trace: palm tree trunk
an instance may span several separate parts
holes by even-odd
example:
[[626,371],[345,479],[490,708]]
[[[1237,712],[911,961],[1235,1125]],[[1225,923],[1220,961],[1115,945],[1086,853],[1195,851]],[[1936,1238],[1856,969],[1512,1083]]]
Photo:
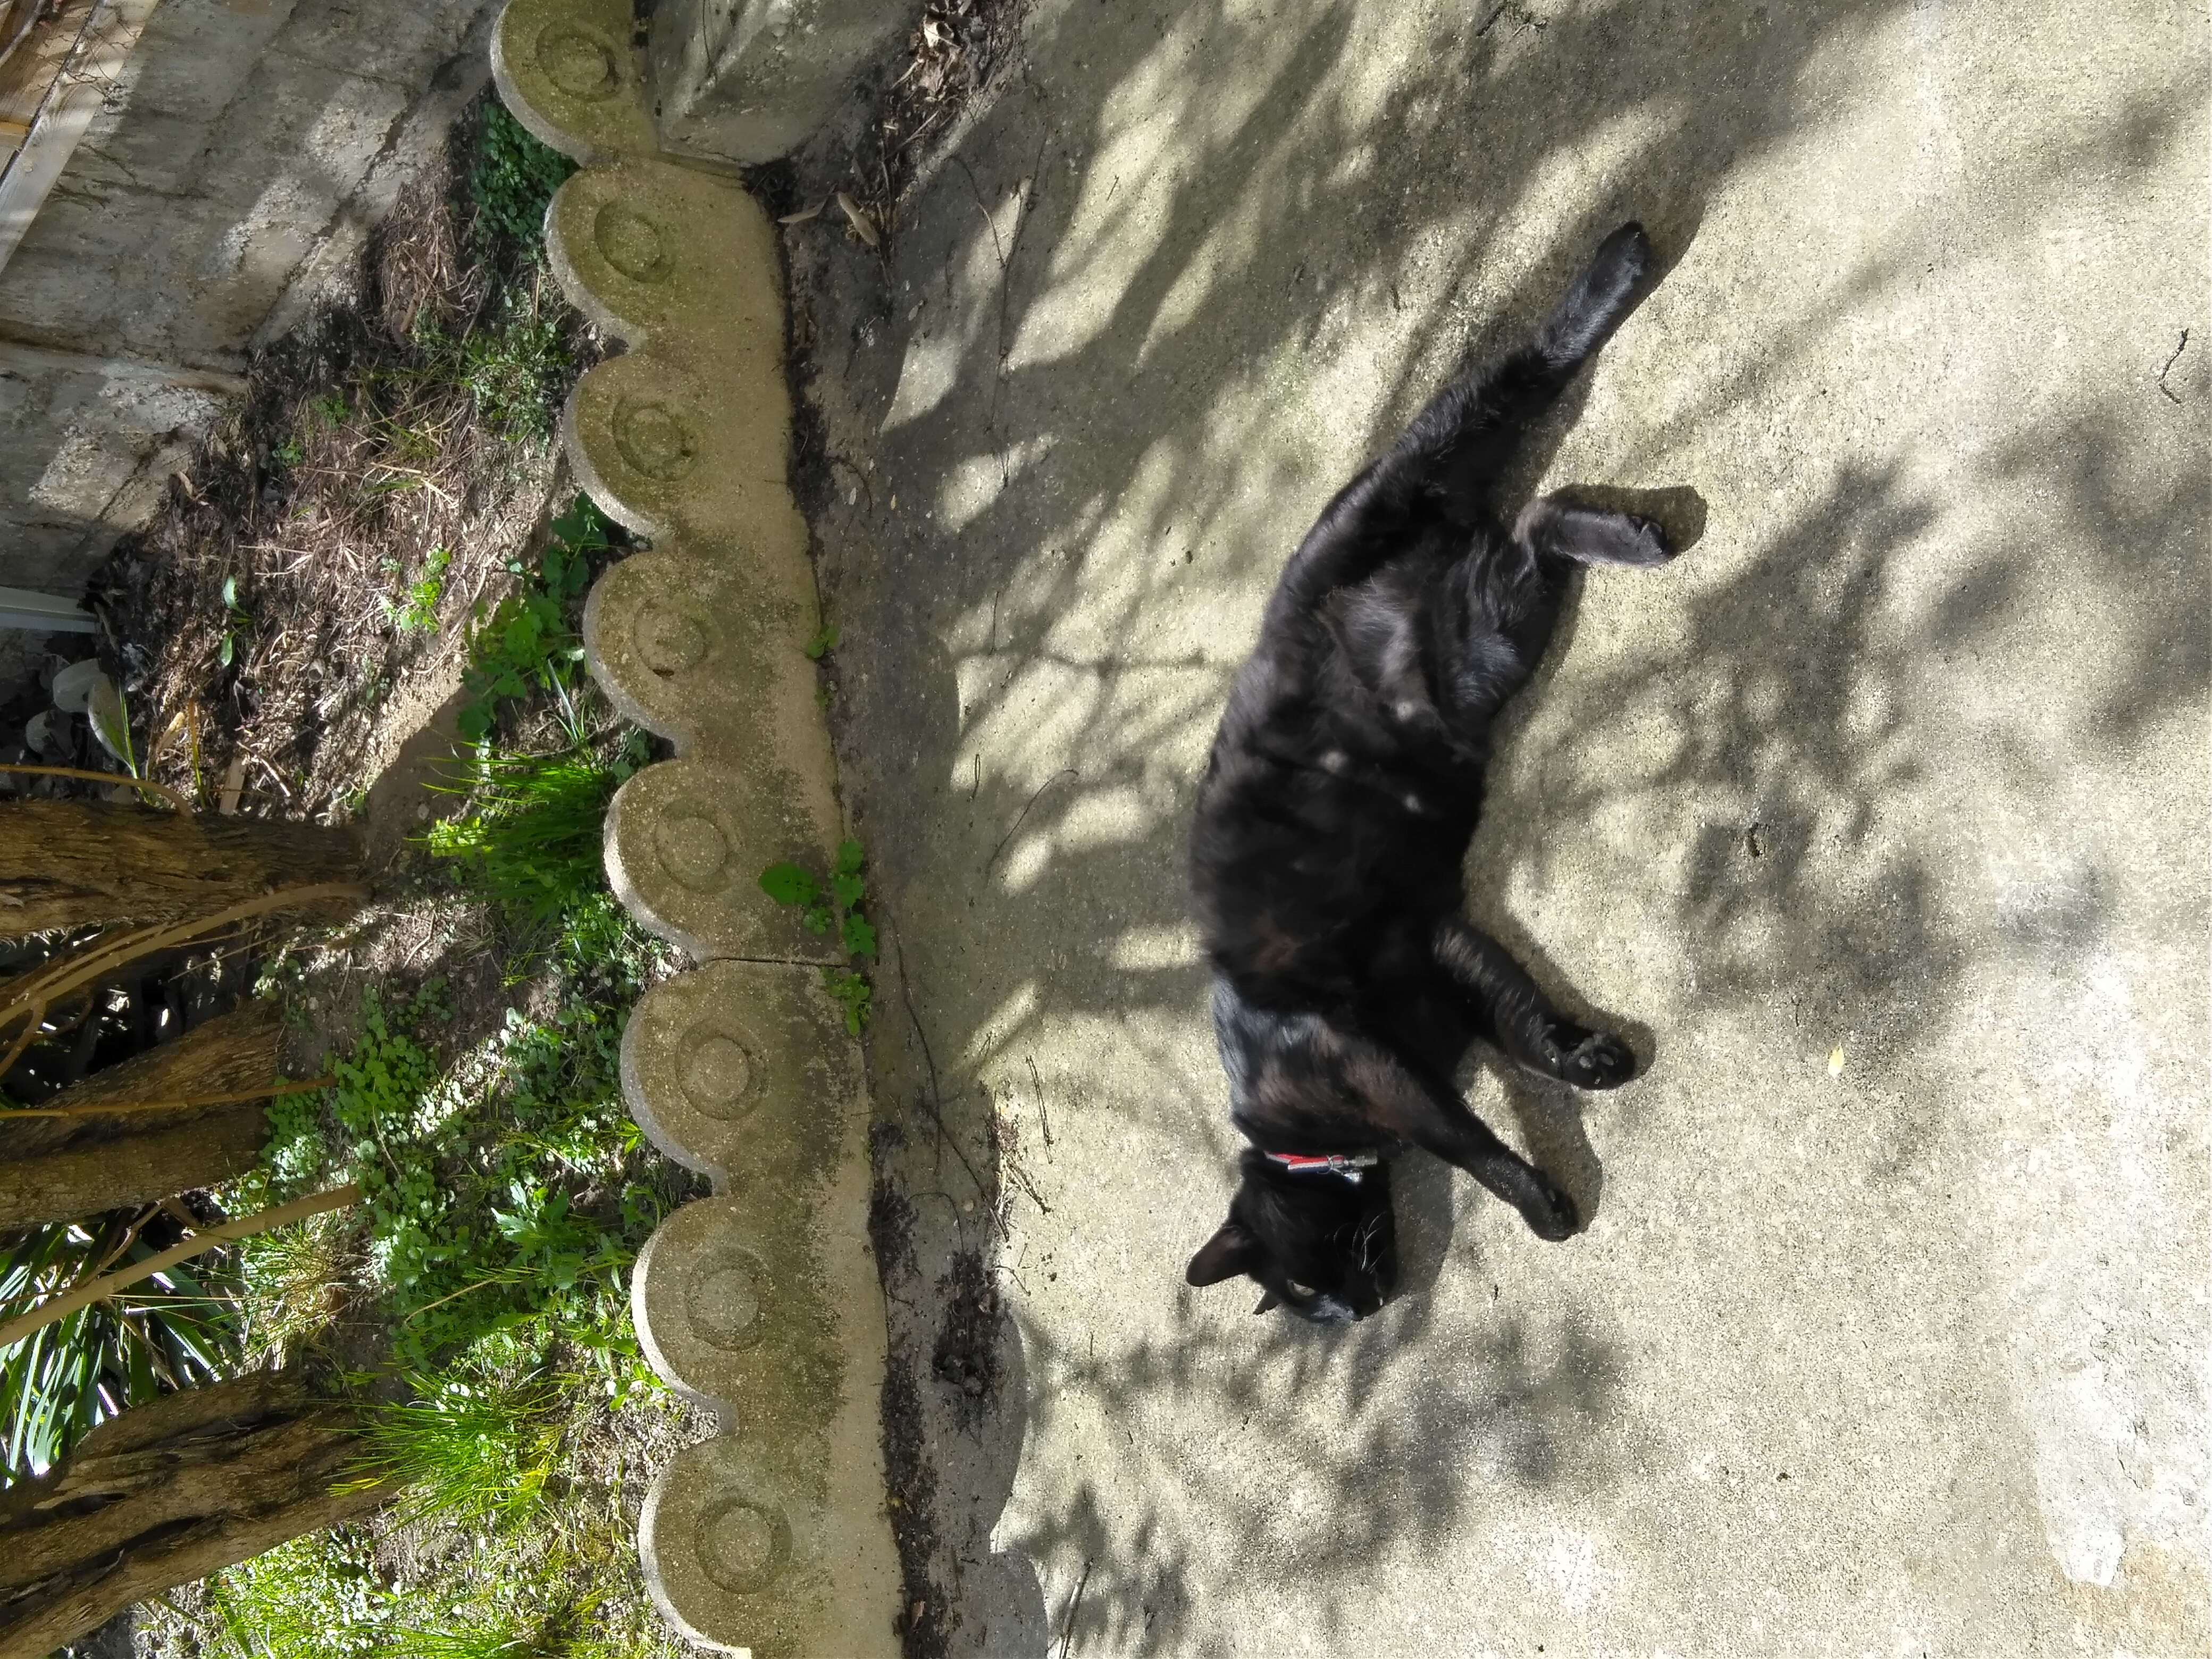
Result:
[[[149,1201],[226,1180],[251,1168],[268,1135],[264,1105],[254,1094],[276,1088],[282,1025],[273,1007],[258,1003],[213,1019],[134,1058],[101,1070],[46,1102],[37,1116],[0,1113],[0,1231]],[[191,1102],[244,1095],[250,1097],[213,1105],[186,1105],[81,1115],[50,1115],[58,1109],[131,1103]]]
[[39,1480],[0,1493],[0,1659],[46,1659],[58,1645],[99,1626],[123,1608],[301,1535],[365,1513],[389,1494],[383,1488],[334,1492],[364,1452],[345,1414],[305,1401],[281,1374],[262,1373],[204,1389],[188,1390],[127,1411],[94,1429],[68,1458]]
[[135,805],[71,799],[0,804],[0,937],[128,920],[150,921],[213,913],[273,888],[309,886],[358,880],[364,859],[360,837],[352,829],[217,816],[189,816]]

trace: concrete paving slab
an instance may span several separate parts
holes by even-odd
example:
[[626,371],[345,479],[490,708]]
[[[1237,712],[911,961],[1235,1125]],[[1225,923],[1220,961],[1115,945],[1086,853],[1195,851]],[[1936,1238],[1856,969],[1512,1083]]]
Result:
[[[832,616],[843,787],[872,859],[887,945],[871,1063],[905,1141],[884,1163],[913,1228],[886,1280],[933,1504],[902,1533],[920,1651],[1003,1654],[2201,1654],[2207,1613],[2207,40],[2200,11],[2140,0],[2090,11],[1966,3],[1195,3],[1152,9],[1040,0],[982,101],[927,165],[882,263],[826,216],[787,232],[821,448],[815,524]],[[1528,482],[1666,489],[1705,533],[1669,569],[1592,577],[1510,726],[1472,862],[1473,910],[1559,996],[1630,1033],[1650,1070],[1618,1095],[1583,1099],[1484,1062],[1470,1098],[1578,1199],[1589,1230],[1547,1247],[1464,1179],[1418,1161],[1401,1170],[1402,1296],[1346,1335],[1250,1317],[1251,1294],[1186,1290],[1181,1268],[1224,1212],[1233,1149],[1182,884],[1191,799],[1226,687],[1284,557],[1322,503],[1459,363],[1525,329],[1606,228],[1638,216],[1668,269],[1530,459]],[[944,1380],[963,1249],[987,1256],[1007,1309],[993,1409]],[[844,177],[858,125],[801,161],[808,200]]]

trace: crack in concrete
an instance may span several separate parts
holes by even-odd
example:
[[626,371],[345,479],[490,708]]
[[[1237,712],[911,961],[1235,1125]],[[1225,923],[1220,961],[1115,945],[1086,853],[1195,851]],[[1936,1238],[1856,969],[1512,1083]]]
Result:
[[2174,350],[2161,367],[2156,382],[2158,388],[2170,401],[2179,406],[2182,400],[2166,386],[2167,374],[2185,349],[2190,331],[2185,328],[2180,332],[2179,340]]

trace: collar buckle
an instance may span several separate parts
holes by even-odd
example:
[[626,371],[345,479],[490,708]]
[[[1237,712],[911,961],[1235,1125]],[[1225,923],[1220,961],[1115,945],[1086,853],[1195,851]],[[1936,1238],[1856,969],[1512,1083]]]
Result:
[[1262,1155],[1292,1174],[1322,1173],[1334,1174],[1351,1184],[1359,1185],[1364,1170],[1374,1167],[1382,1160],[1372,1150],[1356,1152],[1309,1155],[1267,1152]]

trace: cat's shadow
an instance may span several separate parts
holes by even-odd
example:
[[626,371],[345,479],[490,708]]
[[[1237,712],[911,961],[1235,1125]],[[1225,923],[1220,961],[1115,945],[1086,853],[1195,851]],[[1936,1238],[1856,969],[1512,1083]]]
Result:
[[1425,1297],[1432,1291],[1451,1252],[1455,1218],[1452,1167],[1442,1160],[1417,1152],[1395,1161],[1391,1170],[1399,1273],[1393,1302],[1411,1296]]
[[[1480,1079],[1488,1079],[1517,1127],[1528,1156],[1575,1201],[1583,1231],[1595,1219],[1603,1197],[1604,1170],[1587,1133],[1587,1114],[1604,1109],[1608,1094],[1593,1094],[1530,1072],[1479,1043],[1462,1066],[1460,1081],[1480,1113],[1486,1107]],[[1579,993],[1535,936],[1501,905],[1478,902],[1500,890],[1496,882],[1477,879],[1468,882],[1470,897],[1478,901],[1471,918],[1524,966],[1553,1006],[1581,1024],[1621,1037],[1637,1054],[1638,1078],[1658,1062],[1656,1032],[1649,1024],[1621,1011],[1598,1007]],[[1648,517],[1662,525],[1678,558],[1702,539],[1708,522],[1708,504],[1694,488],[1686,485],[1650,489],[1571,483],[1549,492],[1579,505]],[[1499,724],[1500,747],[1510,746],[1531,709],[1542,704],[1551,683],[1571,653],[1588,575],[1577,573],[1539,666]],[[1401,1282],[1410,1287],[1441,1217],[1442,1253],[1449,1254],[1451,1213],[1450,1171],[1438,1165],[1441,1178],[1433,1194],[1424,1182],[1420,1201],[1432,1206],[1416,1224],[1401,1226]],[[1399,1190],[1401,1217],[1409,1212],[1417,1182],[1407,1179]],[[1469,862],[1479,866],[1486,856],[1479,832]],[[1408,1237],[1420,1241],[1418,1250],[1408,1252]]]
[[[1580,1218],[1578,1231],[1587,1228],[1597,1212],[1604,1187],[1604,1171],[1584,1126],[1590,1099],[1570,1085],[1529,1073],[1505,1058],[1478,1047],[1461,1069],[1460,1082],[1480,1115],[1491,1115],[1492,1102],[1480,1079],[1491,1079],[1518,1128],[1527,1153],[1575,1202]],[[1395,1161],[1392,1171],[1399,1272],[1394,1299],[1425,1296],[1435,1288],[1452,1253],[1459,1207],[1458,1185],[1464,1181],[1475,1215],[1490,1207],[1498,1224],[1519,1229],[1526,1224],[1515,1212],[1442,1160],[1415,1151]],[[1631,1021],[1614,1021],[1605,1027],[1626,1037],[1648,1065],[1652,1045],[1649,1029]],[[1556,975],[1536,969],[1549,991],[1557,982]],[[1577,1012],[1574,999],[1560,1004],[1567,1012]]]

